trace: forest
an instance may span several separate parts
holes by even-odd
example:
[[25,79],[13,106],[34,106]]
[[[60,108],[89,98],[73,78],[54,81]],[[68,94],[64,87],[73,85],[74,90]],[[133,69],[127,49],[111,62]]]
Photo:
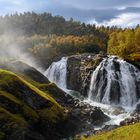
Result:
[[[4,42],[3,40],[10,34],[14,35],[9,42],[12,42],[18,44],[24,49],[25,49],[43,62],[49,59],[55,60],[57,57],[75,54],[86,53],[97,53],[101,52],[113,55],[117,55],[125,59],[132,61],[139,60],[140,54],[140,28],[138,24],[135,28],[126,28],[122,29],[115,26],[111,27],[99,26],[88,24],[82,23],[78,21],[74,21],[72,18],[68,20],[61,16],[53,16],[49,13],[45,13],[39,14],[32,12],[28,12],[20,14],[17,13],[12,15],[0,16],[0,42]],[[7,42],[6,46],[9,43]]]

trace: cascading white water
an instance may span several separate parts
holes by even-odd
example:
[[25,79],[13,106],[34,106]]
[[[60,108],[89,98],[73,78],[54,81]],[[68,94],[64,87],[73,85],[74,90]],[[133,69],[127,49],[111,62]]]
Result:
[[[88,100],[86,99],[83,101],[93,106],[97,106],[101,108],[105,114],[109,116],[112,119],[104,125],[119,125],[120,122],[125,119],[129,117],[133,108],[132,108],[138,100],[140,97],[140,72],[137,68],[130,64],[124,61],[113,56],[109,56],[108,58],[105,58],[93,72],[91,77],[90,88],[88,94]],[[54,82],[62,89],[67,93],[71,95],[71,91],[67,89],[66,81],[67,73],[67,58],[63,57],[60,61],[56,62],[53,62],[49,68],[46,71],[44,75],[52,82]],[[113,105],[118,105],[122,107],[124,108],[119,108]]]
[[68,58],[64,57],[59,61],[57,62],[53,62],[49,68],[45,71],[44,75],[52,82],[56,83],[60,88],[65,89],[67,88],[66,84],[66,80],[67,66],[67,59]]
[[139,82],[140,80],[140,71],[135,67],[127,62],[112,56],[112,57],[105,58],[93,72],[91,79],[90,87],[88,95],[88,100],[90,100],[103,103],[106,104],[114,104],[119,105],[123,107],[131,107],[135,105],[138,100],[138,96],[140,88]]

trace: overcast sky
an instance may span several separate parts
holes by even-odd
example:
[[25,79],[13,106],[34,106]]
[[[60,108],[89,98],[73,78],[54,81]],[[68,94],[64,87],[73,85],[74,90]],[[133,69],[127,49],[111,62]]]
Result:
[[54,15],[61,15],[68,19],[71,17],[82,22],[91,23],[91,24],[95,23],[99,25],[103,24],[108,26],[115,25],[123,27],[129,26],[130,27],[135,26],[140,23],[140,0],[0,0],[0,13],[1,15],[9,13],[22,12],[28,11],[43,12],[49,12],[53,14]]

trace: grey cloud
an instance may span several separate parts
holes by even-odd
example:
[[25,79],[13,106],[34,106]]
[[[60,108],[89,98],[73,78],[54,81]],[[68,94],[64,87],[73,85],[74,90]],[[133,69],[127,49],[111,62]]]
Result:
[[127,6],[125,7],[132,6],[136,6],[139,2],[140,4],[140,1],[138,0],[73,0],[75,1],[71,0],[61,0],[61,4],[63,2],[65,4],[69,4],[76,7],[83,8],[87,9],[87,8],[102,9],[111,8],[118,7]]
[[[1,0],[0,3],[0,8],[1,8],[0,12],[6,11],[5,12],[19,11],[26,11],[45,12],[49,12],[53,14],[54,15],[59,15],[63,16],[68,19],[72,17],[76,20],[78,20],[82,22],[88,22],[92,20],[96,20],[99,23],[101,23],[105,21],[109,21],[116,18],[122,14],[129,13],[140,13],[140,0],[45,0],[37,1],[33,0],[27,1],[29,0],[23,0],[19,2],[21,2],[21,6],[14,4],[16,3],[9,2],[9,0]],[[11,9],[7,10],[7,7]]]
[[125,13],[140,13],[140,8],[138,7],[128,7],[125,9],[120,10],[115,8],[105,9],[84,9],[78,8],[68,5],[58,5],[51,8],[44,8],[44,11],[47,11],[53,13],[55,15],[61,15],[68,19],[71,17],[72,17],[76,20],[78,20],[83,22],[87,22],[92,19],[96,19],[95,20],[100,23],[101,22],[105,21],[110,20],[117,17],[119,15]]

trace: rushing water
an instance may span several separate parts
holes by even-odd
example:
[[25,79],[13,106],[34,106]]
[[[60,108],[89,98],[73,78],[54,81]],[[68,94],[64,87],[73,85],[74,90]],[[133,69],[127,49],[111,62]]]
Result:
[[50,81],[56,83],[58,87],[63,88],[61,89],[65,89],[67,88],[66,84],[66,80],[67,66],[67,59],[68,58],[64,57],[59,61],[57,62],[53,62],[49,68],[48,68],[44,74]]
[[[97,67],[93,72],[91,76],[90,89],[89,87],[88,98],[83,101],[93,106],[97,106],[101,108],[104,112],[106,114],[111,118],[111,121],[110,121],[105,124],[114,124],[119,125],[120,122],[126,118],[128,118],[130,114],[133,110],[135,106],[138,101],[138,94],[140,94],[140,72],[137,68],[130,64],[124,61],[113,56],[108,57],[104,59]],[[63,57],[60,61],[52,63],[52,65],[46,70],[45,75],[46,76],[47,76],[49,80],[56,83],[59,87],[63,89],[67,92],[70,93],[66,88],[67,88],[67,78],[66,80],[67,74],[67,58]]]
[[138,96],[140,87],[139,83],[140,79],[140,72],[137,68],[130,64],[122,60],[115,57],[108,57],[110,58],[105,58],[95,70],[92,75],[91,78],[90,88],[89,91],[88,95],[89,95],[88,99],[93,101],[100,102],[106,104],[121,105],[119,106],[126,107],[132,107],[136,104],[138,100]]

